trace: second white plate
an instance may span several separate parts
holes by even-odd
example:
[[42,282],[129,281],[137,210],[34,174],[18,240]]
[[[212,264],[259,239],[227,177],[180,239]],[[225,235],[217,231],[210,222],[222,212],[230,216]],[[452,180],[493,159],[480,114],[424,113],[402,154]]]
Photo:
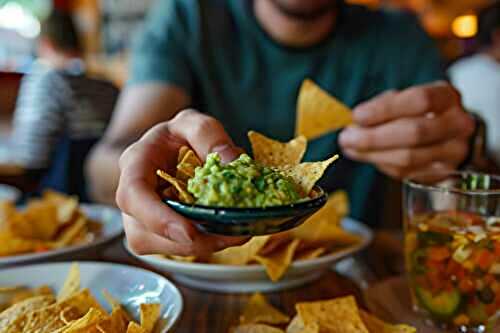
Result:
[[319,278],[324,272],[330,269],[335,262],[352,255],[364,249],[371,241],[373,237],[372,231],[362,223],[346,217],[343,221],[343,227],[347,230],[361,236],[362,241],[354,246],[343,249],[334,253],[311,260],[295,261],[280,281],[274,283],[270,281],[263,266],[259,265],[237,266],[197,263],[186,263],[169,260],[159,256],[151,255],[139,256],[130,249],[125,240],[125,248],[135,257],[162,272],[171,274],[174,279],[187,286],[208,291],[230,293],[269,292],[298,287]]

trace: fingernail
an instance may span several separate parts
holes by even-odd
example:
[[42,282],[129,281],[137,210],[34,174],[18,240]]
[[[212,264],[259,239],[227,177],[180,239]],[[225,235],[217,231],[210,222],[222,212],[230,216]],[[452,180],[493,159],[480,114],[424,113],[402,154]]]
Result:
[[165,234],[166,237],[174,241],[183,243],[188,244],[190,244],[194,241],[186,231],[185,229],[180,226],[175,224],[174,222],[167,227]]
[[238,157],[241,153],[238,148],[231,144],[223,144],[212,148],[212,152],[217,152],[221,158],[222,162],[225,163],[232,161]]
[[347,146],[355,144],[358,139],[358,135],[356,130],[352,128],[346,128],[345,130],[341,132],[339,138],[339,142],[343,145],[347,145]]

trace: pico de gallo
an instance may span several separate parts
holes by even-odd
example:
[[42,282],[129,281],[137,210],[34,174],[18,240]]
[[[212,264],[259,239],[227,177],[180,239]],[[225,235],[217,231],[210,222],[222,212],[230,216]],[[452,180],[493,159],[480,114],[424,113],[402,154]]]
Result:
[[470,328],[489,325],[500,313],[500,217],[487,217],[459,211],[446,211],[414,216],[407,224],[405,240],[405,254],[412,298],[418,309],[426,312],[437,322],[447,327]]

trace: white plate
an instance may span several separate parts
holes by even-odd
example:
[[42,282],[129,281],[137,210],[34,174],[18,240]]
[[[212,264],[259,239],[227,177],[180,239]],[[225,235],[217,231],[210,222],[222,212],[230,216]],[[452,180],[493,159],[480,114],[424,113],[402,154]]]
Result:
[[0,184],[0,201],[6,201],[15,202],[20,199],[21,195],[22,195],[21,191],[14,187],[8,185],[2,184]]
[[[137,320],[139,319],[139,308],[141,303],[160,303],[162,307],[161,321],[155,329],[155,333],[163,333],[172,328],[181,315],[183,304],[182,297],[178,289],[164,277],[148,271],[130,266],[107,263],[87,262],[79,262],[82,288],[89,288],[93,294],[105,308],[110,309],[102,296],[102,290],[105,289],[122,303]],[[67,262],[60,263],[40,264],[2,270],[0,277],[0,286],[21,285],[31,287],[36,287],[42,285],[47,285],[57,291],[63,284],[70,267],[71,263]]]
[[215,292],[243,293],[254,292],[268,292],[287,289],[299,286],[315,280],[331,268],[334,263],[363,249],[371,242],[373,235],[370,229],[361,223],[347,217],[342,223],[345,229],[361,236],[362,240],[359,244],[319,258],[294,262],[280,281],[274,283],[270,281],[263,266],[259,265],[237,266],[179,262],[152,255],[141,256],[134,254],[125,242],[125,247],[129,252],[140,260],[150,265],[159,271],[171,274],[174,279],[181,283],[194,288]]
[[101,235],[92,242],[75,246],[71,246],[56,250],[39,253],[32,253],[14,256],[0,257],[0,268],[10,265],[29,262],[42,261],[50,258],[65,259],[75,259],[74,255],[78,253],[83,253],[106,243],[121,235],[123,231],[121,219],[121,213],[118,209],[108,206],[88,204],[81,204],[80,207],[87,216],[94,221],[102,224]]

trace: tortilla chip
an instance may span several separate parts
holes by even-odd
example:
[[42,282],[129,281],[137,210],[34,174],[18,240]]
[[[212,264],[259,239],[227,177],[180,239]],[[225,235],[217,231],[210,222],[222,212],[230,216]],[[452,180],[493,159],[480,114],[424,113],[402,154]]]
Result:
[[187,190],[187,186],[186,183],[179,180],[171,176],[167,173],[161,170],[157,170],[157,175],[166,181],[173,186],[174,186],[178,193],[180,201],[186,203],[190,204],[194,202],[194,198],[191,195]]
[[27,287],[21,285],[17,285],[15,286],[0,286],[0,294],[3,293],[9,293],[25,289],[27,289]]
[[7,222],[11,217],[13,215],[16,213],[16,209],[14,204],[12,202],[3,200],[5,201],[0,201],[0,231],[7,229]]
[[389,324],[366,312],[360,309],[361,318],[370,333],[415,333],[417,332],[416,328],[404,324],[398,325],[393,325]]
[[182,256],[168,255],[167,258],[175,261],[188,263],[192,263],[196,261],[196,256]]
[[92,328],[107,319],[107,315],[101,310],[95,308],[91,308],[86,315],[70,323],[63,332],[66,333],[81,333],[88,332]]
[[45,285],[43,285],[39,287],[34,289],[27,289],[29,288],[20,289],[16,292],[13,293],[10,300],[10,304],[15,304],[17,303],[33,297],[40,296],[54,296],[53,290],[49,287]]
[[88,289],[84,289],[75,294],[74,294],[65,300],[59,303],[65,306],[71,306],[77,309],[81,315],[85,314],[92,308],[100,310],[104,313],[104,310],[97,300],[93,296]]
[[310,325],[305,326],[300,316],[296,315],[287,327],[286,332],[287,333],[320,333],[318,324],[314,322],[309,324]]
[[284,174],[292,179],[304,196],[310,195],[309,194],[316,183],[323,175],[326,170],[333,162],[339,158],[339,155],[335,155],[330,158],[324,161],[316,162],[307,162],[297,165],[290,167],[286,167],[281,170]]
[[311,325],[313,323],[317,323],[321,332],[340,333],[369,333],[362,320],[361,319],[355,299],[352,295],[347,297],[337,298],[332,300],[306,303],[300,303],[296,304],[296,309],[298,314],[301,318],[305,326]]
[[64,194],[51,190],[46,190],[43,194],[43,198],[45,201],[54,203],[57,209],[57,219],[60,226],[64,225],[70,222],[75,213],[78,211],[78,207],[79,201],[77,196],[68,196]]
[[181,146],[178,152],[178,156],[177,163],[181,163],[185,155],[190,149],[188,146]]
[[160,316],[161,305],[158,303],[151,303],[147,304],[140,304],[140,324],[148,333],[152,332]]
[[266,166],[273,167],[291,166],[298,165],[304,156],[307,146],[307,141],[305,137],[301,136],[294,139],[286,143],[273,140],[259,133],[249,130],[248,135],[252,148],[254,159],[261,164]]
[[323,135],[349,125],[353,123],[352,113],[349,107],[342,103],[322,89],[311,80],[306,79],[303,83],[300,89],[297,106],[297,118],[296,129],[297,135],[303,135],[309,140],[317,138]]
[[245,308],[242,315],[240,317],[240,324],[254,324],[258,323],[275,325],[288,323],[290,319],[289,317],[278,310],[268,303],[266,299],[263,295],[259,293],[255,293],[250,299]]
[[231,333],[284,333],[284,331],[278,328],[262,324],[244,324],[236,327],[232,329]]
[[44,240],[49,241],[54,237],[58,230],[59,226],[57,218],[57,209],[55,205],[50,203],[39,200],[31,200],[28,204],[25,210],[22,214],[29,225],[31,232],[25,235],[18,234],[24,238],[33,238],[39,240]]
[[75,222],[67,226],[57,238],[53,245],[57,248],[61,248],[67,246],[72,243],[74,239],[78,237],[78,236],[85,228],[88,222],[85,216],[80,216]]
[[189,148],[184,154],[181,161],[178,163],[177,168],[176,178],[182,181],[186,182],[190,179],[194,177],[196,167],[202,166],[202,162],[196,155],[194,151]]
[[300,242],[301,241],[297,239],[295,239],[286,246],[271,254],[265,257],[257,255],[255,258],[256,261],[265,266],[268,275],[271,281],[275,282],[279,280],[286,272],[292,261],[295,252]]
[[130,321],[126,320],[124,314],[124,310],[120,308],[115,308],[112,312],[110,316],[105,320],[97,324],[97,328],[100,332],[105,333],[120,333],[125,332]]
[[[324,206],[327,208],[327,212],[322,212],[327,216],[334,213],[337,216],[343,217],[349,214],[349,200],[347,192],[342,190],[338,190],[331,194],[329,196],[327,204]],[[334,221],[339,225],[342,219],[338,219]]]
[[16,332],[26,332],[49,333],[56,331],[66,326],[66,324],[61,319],[60,313],[65,312],[68,317],[71,315],[70,321],[75,320],[83,315],[76,309],[67,310],[70,306],[63,304],[55,304],[34,310],[19,317],[9,326],[6,332],[11,333]]
[[37,235],[37,231],[25,214],[20,212],[15,212],[10,215],[9,219],[5,221],[6,226],[5,231],[10,233],[13,237],[25,239],[27,240],[36,239]]
[[360,241],[360,237],[343,229],[340,222],[349,211],[347,195],[342,191],[331,194],[325,206],[313,215],[304,223],[298,227],[289,231],[290,237],[301,239],[310,246],[318,247],[347,246],[355,244]]
[[126,333],[147,333],[147,331],[135,322],[131,321],[128,326],[127,329]]
[[80,286],[81,282],[79,265],[77,263],[73,263],[70,268],[69,272],[63,285],[63,286],[59,292],[57,298],[58,302],[61,302],[76,294],[80,290]]
[[20,302],[13,305],[7,309],[0,313],[0,332],[1,332],[12,324],[17,318],[22,316],[37,309],[47,307],[55,302],[55,298],[52,296],[40,296],[36,297],[30,298]]
[[265,236],[260,236],[254,237],[246,243],[240,246],[231,247],[215,253],[211,255],[210,262],[214,264],[227,265],[245,265],[252,261],[259,252],[266,244],[270,237],[269,234]]
[[33,251],[36,246],[39,242],[19,238],[7,231],[2,231],[4,232],[0,232],[0,256],[6,256],[17,255]]
[[296,256],[295,260],[299,261],[304,260],[310,260],[315,259],[321,256],[327,250],[323,247],[320,247],[316,248],[312,248],[302,251]]

